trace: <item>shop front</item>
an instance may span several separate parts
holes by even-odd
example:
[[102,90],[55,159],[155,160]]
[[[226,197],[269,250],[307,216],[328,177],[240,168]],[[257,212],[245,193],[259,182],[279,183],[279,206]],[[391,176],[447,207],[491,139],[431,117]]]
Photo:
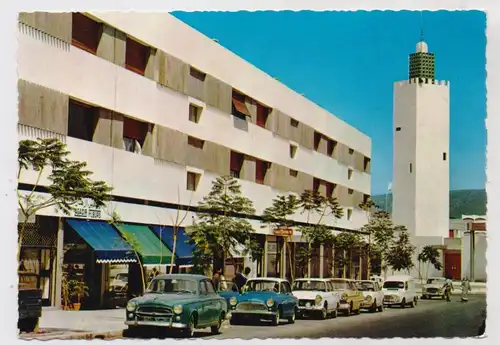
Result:
[[154,225],[150,227],[163,244],[174,254],[174,266],[172,266],[172,273],[191,273],[193,266],[193,254],[196,248],[194,244],[189,244],[190,238],[183,227],[175,228],[171,226],[160,226]]

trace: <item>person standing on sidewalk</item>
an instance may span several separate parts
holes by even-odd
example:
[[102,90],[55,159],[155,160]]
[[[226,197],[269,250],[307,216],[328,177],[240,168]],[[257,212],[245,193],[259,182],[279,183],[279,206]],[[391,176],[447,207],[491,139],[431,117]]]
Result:
[[453,291],[453,287],[452,280],[449,278],[447,278],[444,285],[446,300],[448,302],[452,301],[451,300],[451,291]]
[[470,288],[470,283],[467,277],[462,278],[461,287],[462,290],[461,297],[462,302],[467,302],[468,300],[468,292],[470,291],[471,287]]
[[221,286],[222,270],[221,268],[217,268],[212,277],[213,284],[216,291],[220,291]]

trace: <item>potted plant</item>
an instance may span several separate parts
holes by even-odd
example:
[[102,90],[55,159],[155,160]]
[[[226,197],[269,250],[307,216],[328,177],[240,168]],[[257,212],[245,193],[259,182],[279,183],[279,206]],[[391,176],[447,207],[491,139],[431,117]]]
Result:
[[77,311],[80,310],[81,304],[81,300],[89,295],[88,292],[88,287],[85,283],[85,282],[78,280],[73,280],[71,286],[71,295],[72,299],[76,299],[76,302],[73,303],[73,309]]
[[66,274],[64,274],[62,280],[62,297],[61,295],[62,301],[62,309],[65,310],[69,310],[71,309],[70,296],[71,292],[70,290],[70,286],[68,278]]

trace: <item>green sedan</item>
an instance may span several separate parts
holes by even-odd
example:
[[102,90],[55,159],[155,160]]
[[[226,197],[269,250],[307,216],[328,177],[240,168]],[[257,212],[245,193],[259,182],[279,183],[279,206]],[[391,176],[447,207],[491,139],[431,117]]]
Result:
[[128,327],[127,333],[132,336],[137,335],[146,328],[164,328],[181,330],[187,337],[193,337],[195,329],[211,328],[212,333],[216,334],[220,332],[221,324],[225,320],[227,312],[227,301],[216,293],[211,279],[201,275],[183,274],[165,274],[154,278],[143,296],[132,299],[126,305],[126,319],[125,323]]

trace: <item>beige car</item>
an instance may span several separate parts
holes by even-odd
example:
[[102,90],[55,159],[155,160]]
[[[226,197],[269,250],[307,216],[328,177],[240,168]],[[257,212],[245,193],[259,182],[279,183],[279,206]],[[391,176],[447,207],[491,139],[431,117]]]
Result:
[[339,292],[341,298],[340,299],[339,311],[346,316],[353,314],[359,314],[364,302],[364,297],[362,292],[358,290],[355,281],[350,279],[336,278],[332,278],[331,281],[335,292]]

